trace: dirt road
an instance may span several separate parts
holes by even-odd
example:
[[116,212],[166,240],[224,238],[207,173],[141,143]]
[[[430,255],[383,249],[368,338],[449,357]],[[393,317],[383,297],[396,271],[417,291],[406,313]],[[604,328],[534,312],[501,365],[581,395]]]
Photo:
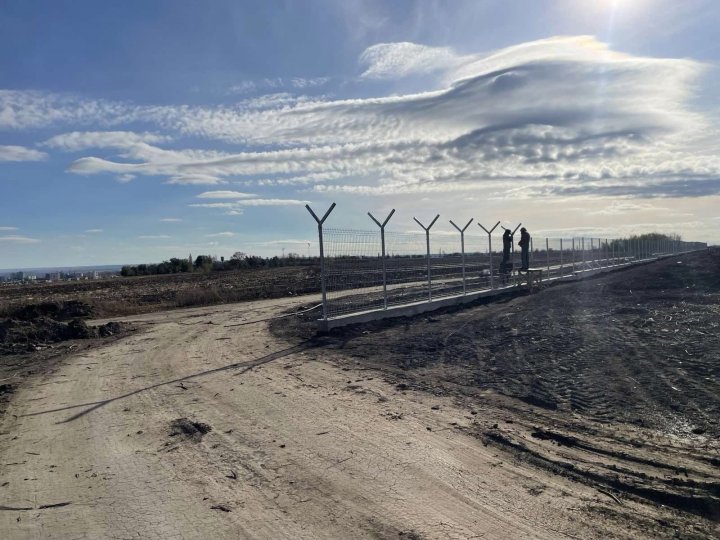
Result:
[[458,408],[451,399],[403,390],[359,363],[335,362],[337,343],[314,341],[293,346],[269,333],[266,323],[229,326],[278,314],[299,302],[298,298],[158,313],[132,318],[142,330],[116,342],[66,358],[53,372],[31,379],[16,392],[0,429],[0,528],[3,538],[476,538],[563,538],[625,536],[627,527],[586,508],[615,504],[606,494],[529,467],[471,435],[475,420],[495,413]]

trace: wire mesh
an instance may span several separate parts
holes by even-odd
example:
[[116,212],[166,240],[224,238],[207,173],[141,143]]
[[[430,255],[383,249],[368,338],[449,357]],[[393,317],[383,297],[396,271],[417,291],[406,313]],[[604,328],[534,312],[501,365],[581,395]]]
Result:
[[[469,230],[464,234],[464,251],[460,232],[405,232],[385,231],[385,263],[383,272],[383,255],[380,229],[372,231],[328,228],[324,230],[324,266],[327,295],[325,314],[330,318],[348,314],[422,302],[497,288],[509,287],[519,283],[520,248],[513,249],[506,264],[502,265],[502,240],[499,233],[493,236],[493,252],[489,253],[488,235]],[[637,238],[607,239],[590,237],[552,238],[531,238],[530,265],[532,269],[542,270],[546,281],[588,272],[636,263],[670,254],[704,248],[707,244],[659,239],[655,241]]]

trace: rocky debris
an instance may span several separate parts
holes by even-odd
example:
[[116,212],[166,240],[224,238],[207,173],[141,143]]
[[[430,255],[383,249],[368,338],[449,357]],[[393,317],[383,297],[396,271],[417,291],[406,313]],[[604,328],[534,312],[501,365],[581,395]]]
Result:
[[119,334],[127,330],[127,325],[123,323],[117,322],[110,322],[103,325],[97,327],[97,330],[99,337],[109,337],[114,335]]
[[80,317],[92,314],[90,306],[81,302],[73,301],[59,303],[51,302],[24,306],[11,312],[6,320],[0,320],[0,351],[7,354],[14,354],[39,350],[46,347],[51,347],[51,344],[69,340],[87,339],[117,335],[129,330],[128,324],[118,322],[110,322],[97,327],[88,326]]
[[196,441],[200,441],[204,435],[213,430],[212,427],[206,423],[192,421],[187,418],[179,418],[170,422],[170,436],[172,437],[179,436]]

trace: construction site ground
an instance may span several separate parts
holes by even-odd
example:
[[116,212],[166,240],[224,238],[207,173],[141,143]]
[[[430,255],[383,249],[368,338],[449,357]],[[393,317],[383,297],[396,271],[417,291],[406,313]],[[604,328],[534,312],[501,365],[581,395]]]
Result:
[[3,538],[625,538],[708,538],[720,535],[720,253],[704,251],[618,271],[576,283],[559,284],[530,295],[520,291],[464,308],[340,329],[324,336],[315,334],[316,311],[279,318],[317,305],[315,295],[149,313],[119,319],[127,331],[108,338],[66,342],[51,349],[3,356],[0,434],[0,530]]

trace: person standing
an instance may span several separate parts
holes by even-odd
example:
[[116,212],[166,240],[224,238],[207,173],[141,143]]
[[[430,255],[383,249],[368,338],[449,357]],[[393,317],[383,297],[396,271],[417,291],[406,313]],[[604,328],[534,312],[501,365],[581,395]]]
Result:
[[521,237],[518,245],[521,249],[521,261],[522,259],[521,270],[527,271],[529,268],[529,259],[530,239],[530,235],[524,227],[521,230]]
[[512,232],[508,229],[504,229],[503,240],[503,256],[500,268],[501,273],[507,273],[507,267],[509,266],[512,246]]

